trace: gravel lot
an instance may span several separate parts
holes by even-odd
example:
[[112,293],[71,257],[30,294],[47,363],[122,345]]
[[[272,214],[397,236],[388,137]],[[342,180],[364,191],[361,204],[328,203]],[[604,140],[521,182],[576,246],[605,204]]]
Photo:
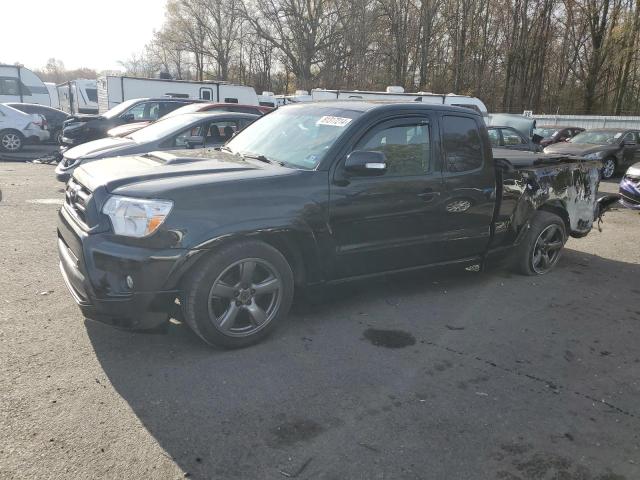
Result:
[[[602,234],[596,230],[583,240],[571,240],[555,272],[538,279],[497,271],[486,273],[450,271],[397,276],[330,289],[324,302],[313,304],[298,300],[286,324],[262,344],[245,350],[228,352],[209,349],[182,324],[172,324],[167,334],[130,334],[84,320],[66,290],[57,267],[55,216],[63,195],[49,165],[0,162],[0,228],[3,251],[0,266],[0,478],[40,478],[383,479],[519,479],[630,480],[640,478],[640,247],[640,215],[627,210],[607,214]],[[602,190],[616,191],[616,183],[603,184]],[[398,330],[395,336],[378,330]]]

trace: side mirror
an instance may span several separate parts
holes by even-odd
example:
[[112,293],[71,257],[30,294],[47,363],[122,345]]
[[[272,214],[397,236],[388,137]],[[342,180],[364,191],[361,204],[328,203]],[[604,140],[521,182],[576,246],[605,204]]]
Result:
[[135,118],[134,114],[129,113],[122,116],[120,118],[126,122],[132,122]]
[[540,144],[540,143],[543,139],[543,137],[537,134],[533,134],[532,137],[532,142],[535,144]]
[[350,153],[347,157],[345,163],[345,171],[352,175],[365,176],[379,176],[384,174],[387,169],[386,158],[383,152],[377,151],[361,151],[357,150]]
[[188,149],[189,148],[190,149],[198,147],[204,147],[204,137],[202,136],[189,136],[191,137],[187,137],[185,141]]

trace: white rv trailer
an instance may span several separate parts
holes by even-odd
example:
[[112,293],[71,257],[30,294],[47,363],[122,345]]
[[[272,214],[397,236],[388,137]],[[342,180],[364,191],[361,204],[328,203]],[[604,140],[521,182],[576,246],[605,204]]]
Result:
[[96,80],[84,79],[76,79],[58,85],[57,88],[60,105],[60,109],[71,114],[94,114],[98,113],[97,91]]
[[60,109],[60,103],[59,99],[57,85],[53,82],[44,82],[45,87],[46,87],[50,97],[50,106],[53,108]]
[[267,91],[263,91],[261,95],[258,95],[258,99],[260,106],[264,106],[272,108],[276,108],[278,105],[277,99],[274,93]]
[[385,92],[374,91],[342,90],[312,89],[310,97],[314,101],[344,99],[345,100],[385,100],[412,101],[435,104],[440,104],[470,108],[475,110],[485,117],[489,114],[486,107],[481,100],[475,97],[453,94],[436,94],[429,92],[405,93],[403,87],[397,86],[388,86]]
[[0,64],[0,103],[30,103],[51,106],[51,100],[47,88],[40,78],[30,70],[20,65],[6,65]]
[[200,99],[214,102],[227,103],[236,103],[248,105],[259,105],[258,96],[253,88],[246,86],[214,81],[190,81],[163,79],[142,78],[122,76],[114,76],[108,75],[99,78],[97,83],[99,112],[103,113],[124,101],[137,98],[152,98],[167,97]]

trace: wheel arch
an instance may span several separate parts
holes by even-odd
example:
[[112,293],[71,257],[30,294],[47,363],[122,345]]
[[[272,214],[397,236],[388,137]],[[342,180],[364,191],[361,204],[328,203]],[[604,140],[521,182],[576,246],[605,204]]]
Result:
[[173,270],[169,276],[166,288],[175,288],[180,286],[187,275],[202,261],[226,245],[245,240],[256,240],[267,244],[279,251],[285,258],[291,267],[294,277],[294,282],[297,286],[321,281],[323,277],[319,260],[317,243],[314,234],[309,230],[291,228],[263,229],[250,232],[242,232],[229,235],[220,235],[209,240],[203,248],[191,250]]
[[565,225],[566,235],[568,236],[572,233],[569,213],[566,207],[562,201],[557,200],[553,200],[545,203],[538,207],[536,211],[545,211],[554,214],[562,219]]

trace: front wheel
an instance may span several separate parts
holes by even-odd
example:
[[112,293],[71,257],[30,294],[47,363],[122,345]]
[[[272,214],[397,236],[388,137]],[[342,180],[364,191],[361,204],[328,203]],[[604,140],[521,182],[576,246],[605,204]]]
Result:
[[227,246],[209,257],[189,275],[184,285],[183,308],[185,321],[197,335],[209,344],[226,348],[240,348],[256,343],[269,334],[286,315],[291,306],[294,288],[293,275],[290,265],[282,254],[276,249],[267,244],[257,241],[242,241]]
[[544,211],[537,211],[530,224],[530,229],[517,250],[517,270],[526,275],[542,275],[550,271],[557,263],[567,239],[566,227],[564,221],[557,215]]
[[24,145],[24,136],[20,132],[13,130],[7,130],[0,132],[0,149],[7,152],[14,153],[21,151]]
[[608,158],[603,161],[603,167],[601,171],[601,179],[609,179],[613,177],[615,173],[616,167],[616,160],[613,158]]

